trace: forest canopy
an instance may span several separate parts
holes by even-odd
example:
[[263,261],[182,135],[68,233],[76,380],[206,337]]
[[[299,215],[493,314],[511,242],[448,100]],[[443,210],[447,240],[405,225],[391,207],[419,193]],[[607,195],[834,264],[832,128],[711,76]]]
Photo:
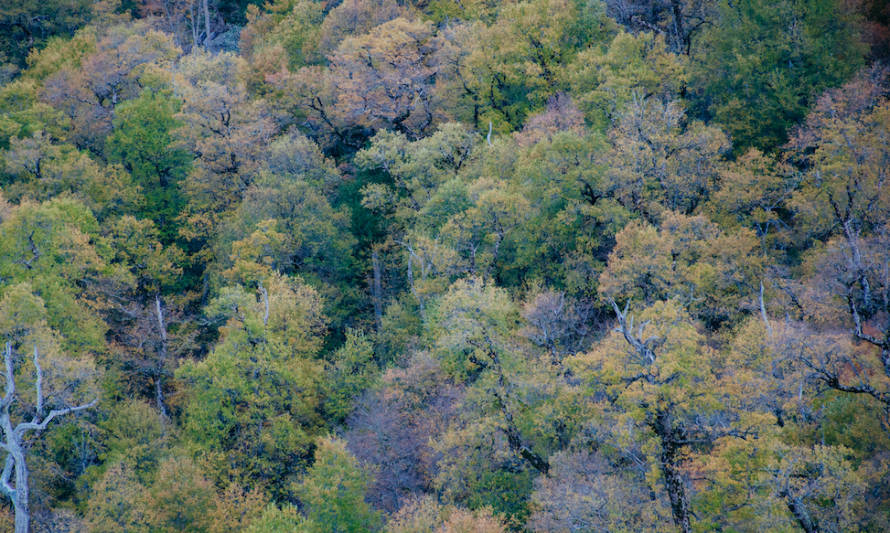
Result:
[[890,66],[890,6],[875,0],[0,0],[0,458],[0,532],[223,533],[766,531],[803,532],[890,531]]

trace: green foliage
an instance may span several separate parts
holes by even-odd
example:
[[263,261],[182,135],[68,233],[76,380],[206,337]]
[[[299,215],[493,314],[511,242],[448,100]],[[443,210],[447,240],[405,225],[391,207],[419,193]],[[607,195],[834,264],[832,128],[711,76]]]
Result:
[[376,531],[380,529],[380,516],[364,500],[365,494],[370,478],[346,448],[342,440],[326,437],[316,441],[315,457],[314,462],[297,489],[297,493],[301,501],[307,508],[307,521],[301,525],[300,531],[323,533],[345,532],[350,533]]
[[311,457],[313,437],[324,427],[320,415],[322,366],[313,357],[320,347],[324,325],[317,293],[303,284],[280,276],[265,280],[264,287],[268,296],[268,319],[264,302],[240,286],[224,288],[204,311],[211,319],[223,322],[220,341],[204,361],[188,363],[177,371],[177,376],[190,383],[190,398],[184,412],[184,430],[201,454],[205,454],[219,477],[235,476],[246,486],[266,485],[277,495],[287,495],[294,478]]
[[374,347],[370,339],[365,335],[354,330],[347,330],[346,339],[343,345],[332,354],[325,370],[326,399],[324,408],[328,417],[335,421],[343,421],[353,408],[353,403],[363,391],[368,390],[379,374],[379,369],[375,359]]
[[44,133],[36,133],[31,138],[10,138],[9,149],[2,154],[6,164],[6,177],[4,184],[10,199],[17,200],[28,198],[39,201],[47,200],[63,194],[69,194],[79,199],[100,218],[133,210],[138,194],[138,184],[133,183],[131,176],[121,167],[116,165],[102,166],[86,153],[68,144],[53,144]]
[[62,335],[63,348],[77,354],[91,351],[100,352],[104,350],[104,335],[107,328],[91,305],[79,298],[83,290],[81,283],[87,280],[99,281],[113,273],[107,264],[108,250],[98,238],[98,222],[82,203],[70,198],[61,197],[41,204],[26,203],[19,206],[0,225],[0,273],[5,285],[17,282],[28,282],[35,294],[41,297],[47,309],[47,323]]
[[0,137],[0,147],[8,150],[11,139],[18,138],[22,139],[29,138],[45,130],[53,136],[59,138],[65,136],[67,130],[70,126],[70,122],[61,111],[38,99],[39,85],[32,80],[22,79],[17,79],[0,87]]
[[135,213],[141,218],[152,218],[163,230],[163,241],[169,242],[178,235],[174,221],[185,203],[178,184],[187,174],[192,155],[174,146],[172,133],[180,124],[175,118],[178,108],[178,103],[169,91],[154,91],[146,88],[138,98],[125,102],[115,109],[114,130],[106,139],[106,156],[110,161],[122,164],[141,188],[142,197]]
[[465,119],[482,128],[489,120],[500,130],[508,131],[519,126],[531,108],[540,106],[560,88],[561,73],[578,51],[590,46],[596,46],[611,38],[615,30],[615,23],[606,16],[604,3],[569,0],[534,0],[502,4],[496,20],[489,26],[479,22],[458,29],[454,35],[460,46],[458,74],[469,100],[464,104],[472,110]]
[[250,523],[249,527],[245,531],[248,533],[290,533],[312,527],[299,513],[296,507],[290,505],[280,508],[271,503],[263,512],[261,516]]
[[164,451],[167,438],[163,422],[151,406],[143,402],[134,401],[122,405],[105,420],[100,423],[100,427],[104,432],[104,447],[101,458],[103,462],[112,465],[119,463],[131,469],[130,473],[143,483],[149,483]]
[[[0,5],[0,339],[9,343],[16,398],[0,412],[14,423],[99,397],[89,415],[33,433],[25,443],[34,531],[271,532],[739,531],[889,531],[890,293],[890,188],[890,70],[866,65],[866,41],[876,58],[886,40],[877,1],[789,0],[778,1],[411,0],[143,2],[50,2]],[[2,477],[18,487],[17,466]],[[3,506],[0,529],[13,523]]]
[[616,121],[631,99],[653,97],[664,100],[676,99],[685,88],[688,78],[688,61],[686,57],[669,53],[663,35],[650,33],[630,34],[620,31],[606,47],[590,47],[578,53],[563,75],[590,123],[596,127],[604,129]]
[[18,66],[23,66],[32,47],[41,45],[55,35],[72,35],[76,29],[89,21],[93,15],[92,2],[85,0],[43,2],[35,0],[27,0],[20,2],[5,3],[0,9],[0,32],[3,36],[0,40],[0,51],[7,60]]
[[600,296],[621,301],[642,301],[648,304],[660,300],[677,299],[699,317],[715,325],[737,317],[747,298],[752,298],[762,271],[756,239],[750,229],[724,233],[719,231],[718,227],[703,217],[687,217],[675,214],[667,214],[660,230],[644,223],[632,222],[616,235],[616,243],[609,257],[608,263],[600,278]]
[[726,128],[738,154],[753,146],[765,151],[773,151],[786,140],[789,126],[801,120],[816,95],[828,88],[841,84],[862,66],[866,49],[861,41],[856,13],[836,0],[800,0],[775,2],[756,0],[745,0],[740,2],[720,2],[717,23],[707,29],[695,45],[693,83],[697,91],[696,104]]

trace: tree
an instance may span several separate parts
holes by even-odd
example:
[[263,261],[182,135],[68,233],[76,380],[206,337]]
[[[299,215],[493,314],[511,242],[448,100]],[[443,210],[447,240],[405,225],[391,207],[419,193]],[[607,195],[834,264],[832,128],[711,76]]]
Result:
[[[790,355],[808,376],[824,386],[843,392],[869,396],[881,403],[885,409],[890,408],[890,362],[886,345],[887,325],[883,296],[875,296],[869,307],[864,307],[863,293],[859,285],[864,279],[875,295],[887,293],[887,285],[877,273],[883,272],[887,262],[885,250],[888,241],[885,233],[876,239],[860,240],[863,270],[851,268],[849,260],[851,252],[842,238],[829,241],[824,250],[809,257],[806,265],[812,274],[806,278],[803,286],[795,284],[790,286],[804,317],[811,323],[830,324],[849,333],[847,338],[831,335],[817,336],[812,342],[792,335],[788,348]],[[805,335],[813,326],[798,323],[799,335]]]
[[[472,170],[471,176],[491,173],[490,164],[495,168],[503,167],[504,185],[507,193],[500,196],[508,201],[517,196],[522,199],[515,204],[520,215],[519,223],[507,234],[498,251],[500,258],[494,270],[500,283],[516,288],[530,280],[564,290],[572,297],[589,298],[596,293],[596,278],[617,230],[623,226],[631,215],[612,199],[606,197],[603,187],[604,167],[599,160],[604,148],[604,139],[597,134],[562,131],[519,152],[510,167],[489,154],[494,150],[485,152],[484,164]],[[504,143],[500,149],[513,151],[515,146]]]
[[769,153],[785,142],[788,128],[803,118],[814,97],[824,90],[844,82],[862,66],[866,49],[860,39],[861,32],[855,12],[836,0],[815,0],[771,2],[760,0],[747,0],[739,2],[720,2],[715,23],[709,26],[695,42],[692,55],[695,60],[693,70],[694,103],[701,115],[708,115],[725,128],[732,138],[736,153],[742,153],[752,146]]
[[622,31],[614,37],[605,49],[601,47],[590,47],[579,52],[572,62],[566,65],[563,77],[588,121],[596,127],[604,129],[618,122],[630,103],[641,98],[650,98],[663,102],[676,100],[682,96],[688,80],[689,70],[687,58],[673,54],[669,51],[662,35],[651,33],[628,34]]
[[151,218],[163,231],[163,241],[169,243],[177,236],[175,220],[183,206],[184,200],[179,183],[186,177],[191,159],[191,154],[173,145],[174,139],[172,133],[180,124],[174,117],[180,106],[169,91],[155,91],[146,88],[138,98],[123,103],[116,108],[112,134],[105,139],[105,155],[110,161],[122,164],[142,190],[142,198],[135,213],[141,218]]
[[315,287],[325,299],[326,313],[333,327],[349,323],[351,311],[361,304],[361,296],[353,283],[356,262],[354,256],[355,239],[351,231],[349,212],[345,207],[333,208],[324,193],[329,191],[333,197],[333,185],[339,181],[339,174],[326,163],[319,167],[299,163],[298,152],[289,152],[293,158],[290,162],[275,157],[275,146],[267,163],[277,171],[261,170],[244,193],[239,206],[219,229],[214,249],[219,260],[211,267],[226,268],[221,274],[232,281],[253,285],[273,271],[289,275],[298,274]]
[[434,445],[443,454],[435,484],[456,501],[473,508],[488,506],[517,520],[523,520],[528,511],[527,502],[535,475],[548,475],[550,467],[548,456],[567,440],[575,428],[577,404],[568,396],[549,360],[522,344],[514,329],[519,315],[518,310],[505,291],[473,277],[455,282],[427,313],[426,327],[432,352],[452,378],[464,384],[468,390],[457,407],[457,416]]
[[139,482],[132,470],[124,463],[118,462],[109,466],[102,478],[93,485],[93,494],[89,501],[89,505],[85,517],[85,521],[90,530],[99,533],[110,533],[123,530],[136,531],[145,524],[146,519],[138,505],[138,500],[146,489]]
[[640,214],[651,222],[657,221],[665,209],[691,214],[705,200],[713,185],[717,169],[715,163],[729,148],[729,141],[720,129],[695,121],[687,121],[681,102],[662,102],[653,98],[635,97],[609,133],[611,147],[603,161],[610,168],[606,175],[604,189],[630,211]]
[[502,247],[514,237],[514,232],[522,222],[524,215],[530,211],[530,204],[525,197],[509,189],[505,182],[483,179],[477,180],[468,187],[466,192],[471,205],[465,210],[452,216],[440,231],[444,241],[465,258],[470,275],[500,278],[500,268],[504,262],[502,258]]
[[788,246],[792,237],[788,209],[788,203],[800,182],[800,176],[789,164],[777,161],[753,148],[732,162],[728,162],[719,168],[714,190],[709,201],[703,208],[710,218],[725,228],[747,227],[755,230],[764,253]]
[[[446,198],[436,197],[438,189],[456,177],[473,159],[479,139],[479,135],[460,123],[447,123],[440,126],[429,136],[412,142],[406,135],[395,132],[383,131],[377,133],[371,140],[370,146],[356,154],[355,161],[365,171],[383,171],[390,179],[392,183],[372,183],[364,186],[362,205],[382,214],[390,214],[396,226],[390,231],[398,240],[417,217],[426,215],[425,224],[441,224],[441,218],[459,211],[465,202],[451,190],[448,201],[457,205],[451,206],[441,205]],[[435,199],[439,201],[431,209],[427,209],[427,204]],[[444,214],[440,209],[448,209]]]
[[320,52],[327,55],[334,51],[342,41],[351,36],[359,36],[367,33],[374,28],[399,17],[408,15],[402,4],[393,0],[345,0],[335,7],[325,16],[320,28],[319,41]]
[[206,456],[217,479],[235,479],[248,490],[263,485],[277,498],[289,496],[295,478],[311,459],[314,439],[325,426],[320,414],[322,399],[322,365],[314,357],[322,345],[324,328],[320,299],[314,290],[296,280],[274,275],[263,280],[256,293],[238,285],[223,288],[205,310],[206,316],[220,325],[220,341],[204,360],[184,363],[175,374],[188,384],[187,393],[189,400],[184,409],[184,433]]
[[228,52],[212,55],[205,52],[197,52],[186,57],[179,63],[174,80],[174,88],[182,99],[182,105],[176,118],[183,124],[175,133],[183,144],[197,156],[183,185],[188,202],[184,214],[183,236],[192,241],[199,247],[207,245],[227,214],[236,207],[252,181],[261,159],[262,150],[269,142],[276,129],[272,114],[262,100],[250,100],[242,75],[245,60]]
[[[859,352],[844,334],[829,334],[811,329],[805,323],[789,320],[781,321],[752,317],[738,331],[727,348],[724,361],[736,389],[732,394],[741,400],[747,411],[763,413],[762,424],[755,428],[758,446],[737,438],[724,440],[691,468],[712,482],[698,500],[715,525],[748,524],[759,529],[801,528],[807,531],[840,531],[876,527],[887,518],[866,510],[876,503],[861,493],[863,484],[882,482],[870,481],[876,473],[869,465],[869,457],[886,437],[886,432],[878,429],[880,405],[867,396],[832,390],[820,370],[835,371],[842,384],[856,381],[856,372],[848,359]],[[857,420],[847,417],[852,410],[860,413]]]
[[694,315],[713,325],[737,319],[744,311],[756,309],[756,296],[762,274],[762,267],[757,241],[752,231],[741,229],[730,232],[721,232],[717,226],[702,216],[689,217],[673,213],[665,213],[661,228],[657,229],[639,221],[631,222],[616,235],[616,243],[609,256],[607,264],[599,279],[600,296],[626,301],[640,301],[650,304],[658,300],[674,299],[683,304]]
[[456,406],[463,389],[451,382],[439,362],[425,352],[411,355],[403,368],[398,366],[390,367],[381,377],[378,385],[363,394],[347,421],[348,430],[344,436],[352,453],[375,473],[373,483],[369,485],[366,499],[377,508],[390,512],[399,509],[410,495],[434,491],[433,483],[437,470],[437,455],[432,443],[454,419]]
[[637,469],[613,466],[600,454],[583,451],[568,451],[556,453],[552,459],[553,469],[550,476],[537,478],[532,499],[534,511],[529,520],[528,526],[533,531],[618,531],[667,530],[671,528],[670,512],[662,499],[653,498],[645,480]]
[[490,120],[497,131],[508,131],[519,127],[530,109],[542,105],[561,88],[562,72],[580,50],[610,38],[615,29],[614,23],[605,16],[604,6],[599,2],[584,2],[572,0],[531,0],[500,5],[496,20],[489,25],[479,21],[455,27],[442,37],[453,44],[447,52],[452,69],[448,77],[450,91],[460,98],[460,118],[482,130]]
[[890,161],[887,140],[890,135],[890,103],[882,96],[886,83],[886,72],[879,69],[863,73],[842,90],[830,91],[822,97],[805,125],[795,136],[793,145],[810,169],[789,203],[801,221],[798,229],[804,238],[821,237],[826,239],[821,250],[814,250],[809,257],[811,277],[804,297],[817,305],[803,311],[812,318],[836,322],[839,314],[838,305],[843,306],[844,326],[851,328],[854,337],[876,349],[885,375],[890,377],[890,323],[887,319],[888,306],[886,278],[883,274],[887,262],[885,250],[887,236],[886,221],[890,213],[890,197],[886,185]]
[[564,357],[576,353],[587,346],[594,333],[595,327],[593,323],[595,310],[589,303],[568,298],[564,293],[550,289],[539,289],[531,292],[522,307],[521,314],[527,325],[521,330],[521,334],[536,345],[549,351],[554,363],[559,365]]
[[169,82],[169,73],[165,72],[182,53],[169,35],[153,30],[144,21],[131,24],[119,24],[110,26],[98,34],[94,50],[86,54],[78,61],[70,62],[49,75],[44,82],[40,96],[43,101],[61,110],[70,118],[71,128],[66,139],[80,148],[88,149],[96,153],[103,153],[105,137],[112,131],[112,121],[115,107],[126,100],[136,98],[147,85],[163,85]]
[[[322,20],[328,18],[323,15],[323,6],[315,1],[279,1],[269,4],[261,11],[256,5],[249,6],[247,12],[248,23],[240,33],[240,47],[245,56],[249,58],[249,68],[255,69],[262,68],[273,56],[280,61],[277,66],[285,65],[294,70],[304,65],[316,63],[322,55],[318,51]],[[334,10],[342,9],[343,3]]]
[[134,182],[126,170],[118,165],[102,165],[87,154],[68,144],[55,144],[51,142],[49,136],[41,132],[30,137],[10,139],[8,150],[3,153],[7,176],[3,187],[10,199],[19,200],[27,198],[41,202],[66,193],[79,199],[100,218],[129,211],[136,206],[139,196],[139,184]]
[[327,390],[324,410],[328,416],[337,421],[343,421],[353,409],[353,403],[357,401],[362,393],[374,383],[379,374],[379,368],[376,362],[372,342],[366,335],[354,330],[347,330],[345,343],[331,355],[325,369]]
[[391,128],[415,138],[419,137],[432,125],[436,110],[433,87],[438,70],[435,55],[438,46],[429,23],[398,18],[372,29],[367,35],[346,38],[329,58],[332,83],[336,93],[336,113],[344,123],[364,126],[372,130]]
[[380,515],[364,502],[365,493],[370,482],[370,477],[360,466],[354,456],[350,454],[342,440],[326,437],[317,440],[314,461],[299,486],[297,493],[301,501],[307,508],[308,524],[300,529],[308,532],[329,533],[341,532],[354,533],[369,531],[378,531],[380,527]]
[[[4,363],[5,388],[3,397],[0,401],[0,425],[3,431],[3,439],[0,446],[6,453],[4,467],[0,476],[0,492],[12,501],[15,511],[15,533],[28,533],[31,517],[29,509],[29,473],[26,457],[27,448],[26,437],[31,433],[39,434],[56,418],[95,407],[97,399],[88,403],[52,409],[45,415],[43,382],[44,376],[40,365],[38,348],[34,347],[33,363],[35,374],[35,401],[33,405],[33,415],[28,422],[26,415],[16,413],[11,409],[14,402],[24,403],[22,398],[17,394],[14,370],[15,364],[11,341],[5,344]],[[22,417],[26,419],[15,423],[13,417]],[[9,484],[13,472],[15,476],[14,485]]]
[[248,533],[291,533],[295,531],[301,531],[301,528],[307,525],[305,519],[299,512],[295,506],[289,505],[280,508],[271,503],[263,511],[262,515],[251,522],[245,531]]
[[0,42],[0,51],[7,60],[20,67],[25,66],[25,61],[32,49],[39,48],[55,35],[70,35],[76,29],[90,20],[93,14],[92,3],[86,0],[45,2],[29,1],[6,4],[0,10],[0,26],[3,36]]
[[129,215],[106,224],[104,233],[114,253],[113,264],[128,271],[133,276],[108,297],[117,304],[106,312],[106,319],[111,326],[107,337],[121,353],[117,361],[128,379],[124,385],[133,392],[154,396],[158,409],[163,416],[168,415],[164,394],[177,359],[192,347],[189,342],[190,328],[184,326],[185,319],[183,309],[194,295],[164,295],[184,286],[180,277],[183,271],[184,255],[178,247],[171,245],[165,248],[160,241],[160,232],[151,220],[137,220]]
[[[0,137],[0,147],[8,149],[11,140],[15,138],[28,138],[43,131],[54,138],[64,138],[71,123],[61,111],[39,99],[39,82],[35,80],[19,78],[4,85],[0,90]],[[72,48],[76,48],[75,43],[68,43]]]
[[607,13],[633,33],[651,32],[663,37],[673,53],[690,55],[693,38],[716,19],[715,7],[711,2],[696,0],[606,0]]
[[648,471],[646,477],[650,485],[661,485],[668,497],[674,525],[684,532],[692,532],[694,515],[688,472],[684,469],[693,450],[706,450],[721,438],[742,437],[763,420],[760,414],[747,412],[736,400],[730,387],[723,386],[717,360],[688,316],[675,301],[657,302],[636,317],[630,316],[627,305],[623,310],[611,299],[618,326],[591,351],[569,359],[569,366],[584,382],[604,396],[600,407],[612,417],[612,434],[606,443],[616,448],[626,447],[628,442],[638,442],[640,453]]
[[[345,209],[334,209],[323,193],[323,183],[312,179],[311,174],[272,173],[263,171],[256,177],[256,182],[244,191],[242,200],[235,211],[233,221],[221,227],[221,246],[231,246],[230,261],[220,260],[220,266],[228,266],[231,260],[238,258],[260,262],[264,256],[268,257],[272,267],[284,273],[300,273],[307,276],[315,276],[328,283],[337,283],[349,278],[354,263],[352,262],[355,239],[350,231],[348,213]],[[266,223],[281,236],[281,243],[271,243],[258,250],[247,243],[255,237],[255,233],[248,233],[253,227],[262,232]]]
[[890,198],[884,186],[887,179],[887,166],[890,154],[885,141],[890,133],[887,122],[890,111],[890,100],[886,97],[890,81],[890,74],[885,70],[877,67],[863,71],[846,85],[823,94],[806,120],[796,132],[790,143],[792,160],[807,170],[803,181],[789,204],[803,221],[799,228],[803,238],[821,237],[841,233],[854,249],[857,234],[873,231],[885,221],[890,211]]
[[[521,131],[513,133],[518,145],[524,147],[533,145],[542,140],[553,141],[553,136],[561,132],[570,132],[582,137],[586,132],[584,116],[567,93],[558,93],[548,99],[546,110],[530,115],[523,126]],[[491,143],[491,136],[487,134],[486,139],[487,143]]]
[[152,484],[142,493],[139,504],[143,509],[146,530],[167,533],[181,532],[198,533],[209,530],[212,522],[212,515],[209,511],[215,506],[216,494],[212,483],[192,460],[185,456],[174,456],[164,460],[159,466]]
[[392,517],[386,526],[387,533],[419,533],[429,531],[439,531],[450,533],[504,533],[508,530],[503,521],[487,508],[471,511],[451,505],[444,505],[435,501],[432,497],[427,496],[417,498],[409,502]]
[[0,225],[0,272],[5,286],[25,283],[29,285],[28,291],[38,295],[46,307],[46,320],[50,326],[61,334],[64,349],[72,354],[79,355],[90,351],[97,353],[103,350],[107,325],[102,322],[98,311],[108,303],[99,290],[106,284],[112,283],[120,272],[109,265],[109,251],[99,239],[98,222],[87,207],[73,198],[59,197],[40,204],[24,202],[11,211]]

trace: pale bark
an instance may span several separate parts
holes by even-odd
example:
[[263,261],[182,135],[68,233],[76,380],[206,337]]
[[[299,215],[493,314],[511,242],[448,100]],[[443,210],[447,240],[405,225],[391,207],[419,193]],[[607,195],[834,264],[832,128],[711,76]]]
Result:
[[[0,476],[0,492],[12,501],[15,514],[14,525],[16,533],[28,533],[30,521],[29,498],[29,472],[26,460],[26,452],[25,437],[30,433],[38,433],[46,428],[55,418],[96,406],[97,400],[78,406],[52,410],[45,418],[43,414],[43,375],[36,346],[34,350],[34,360],[36,376],[36,411],[30,422],[21,422],[14,426],[11,419],[10,408],[15,401],[16,393],[11,345],[7,342],[4,354],[4,370],[6,389],[0,404],[0,427],[3,433],[3,440],[0,444],[0,449],[6,452],[4,467]],[[10,478],[15,473],[15,486],[10,485]]]
[[199,35],[198,24],[199,26],[198,18],[195,12],[195,3],[191,1],[189,5],[190,11],[191,24],[193,43],[193,49],[198,46],[198,33]]
[[209,9],[209,0],[203,0],[203,8],[205,23],[205,32],[204,47],[209,50],[210,46],[211,36],[210,16]]
[[168,347],[168,342],[166,326],[164,319],[160,298],[156,294],[155,303],[155,308],[161,342],[159,351],[160,359],[155,383],[156,387],[156,400],[162,416],[166,418],[169,415],[165,405],[163,394],[163,385],[162,378],[166,366]]
[[763,321],[769,337],[772,337],[773,331],[766,312],[764,298],[764,286],[761,280],[760,285],[759,302],[761,317]]

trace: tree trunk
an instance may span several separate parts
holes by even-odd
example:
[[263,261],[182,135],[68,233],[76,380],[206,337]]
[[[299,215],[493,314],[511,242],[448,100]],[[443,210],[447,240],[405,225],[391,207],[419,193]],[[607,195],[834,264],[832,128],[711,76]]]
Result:
[[199,45],[198,40],[198,33],[199,35],[198,26],[198,18],[195,12],[195,2],[190,2],[191,27],[193,40],[193,49]]
[[680,528],[683,533],[691,533],[692,529],[690,520],[688,499],[686,494],[684,482],[680,473],[677,469],[674,456],[675,450],[668,451],[663,448],[661,459],[661,466],[670,500],[674,522]]
[[372,292],[372,296],[374,309],[375,323],[378,331],[380,331],[382,327],[382,293],[381,270],[379,256],[376,249],[372,251],[372,267],[373,271]]
[[786,505],[801,527],[807,533],[818,533],[820,530],[818,525],[811,517],[805,504],[799,499],[791,495],[787,490],[783,490],[781,494],[786,500]]
[[14,503],[15,519],[15,533],[29,533],[30,512],[29,509],[29,486],[28,481],[29,475],[27,465],[25,461],[24,452],[17,444],[10,446],[10,453],[13,455],[15,464],[15,475],[16,483]]
[[[43,413],[43,375],[39,362],[37,349],[34,350],[34,362],[36,374],[36,413],[30,422],[24,421],[13,427],[9,408],[16,400],[16,389],[14,377],[14,367],[11,344],[7,341],[4,356],[4,375],[6,383],[4,396],[0,400],[0,427],[3,433],[2,449],[6,451],[5,463],[0,476],[0,493],[11,500],[15,511],[14,526],[15,533],[29,533],[30,514],[29,507],[29,474],[25,456],[24,438],[27,432],[40,432],[46,429],[51,421],[58,417],[93,407],[98,400],[78,406],[52,410],[44,418]],[[15,473],[15,488],[9,484],[13,469]]]
[[156,400],[160,411],[163,417],[168,417],[168,412],[166,408],[163,396],[163,387],[162,378],[166,368],[167,352],[167,346],[168,342],[165,322],[163,317],[163,313],[159,296],[156,293],[155,304],[155,308],[159,331],[160,339],[160,350],[159,348],[160,361],[158,367],[156,379]]
[[851,219],[845,219],[842,224],[845,237],[851,252],[850,260],[858,278],[863,291],[863,302],[866,307],[869,307],[871,302],[871,292],[866,270],[863,263],[857,232],[853,229]]
[[678,526],[683,533],[692,533],[688,498],[682,474],[679,469],[678,460],[679,445],[675,437],[677,432],[672,426],[670,413],[661,411],[656,415],[653,427],[661,442],[661,448],[660,463],[670,501],[674,523]]
[[676,46],[676,52],[687,55],[687,57],[690,53],[690,39],[685,30],[684,25],[682,9],[682,3],[678,0],[671,0],[671,8],[673,19],[673,29],[675,34]]
[[211,32],[210,27],[209,0],[203,0],[203,9],[205,21],[205,34],[204,45],[206,49],[210,49]]
[[770,323],[768,317],[765,306],[764,297],[764,286],[761,280],[760,285],[759,302],[761,317],[764,323],[769,338],[771,338],[773,334],[772,328]]

